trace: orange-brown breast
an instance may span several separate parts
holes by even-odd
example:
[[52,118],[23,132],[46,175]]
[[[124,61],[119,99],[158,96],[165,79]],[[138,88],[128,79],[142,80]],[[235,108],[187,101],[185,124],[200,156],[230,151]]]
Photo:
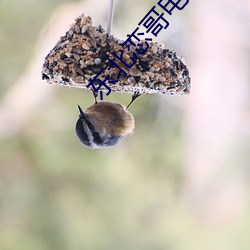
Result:
[[105,130],[112,135],[126,135],[133,132],[134,126],[134,119],[132,115],[127,111],[125,109],[121,104],[109,102],[97,102],[99,103],[93,105],[88,108],[87,107],[86,113],[95,127],[96,127],[98,131],[102,131]]

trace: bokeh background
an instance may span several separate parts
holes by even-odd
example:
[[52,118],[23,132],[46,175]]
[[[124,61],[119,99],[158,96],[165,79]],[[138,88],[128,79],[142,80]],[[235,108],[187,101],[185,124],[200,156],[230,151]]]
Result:
[[[135,132],[114,149],[91,150],[82,146],[75,135],[74,128],[78,115],[76,104],[86,107],[93,103],[91,91],[49,85],[41,80],[41,69],[44,58],[60,36],[64,34],[76,17],[82,13],[91,15],[96,25],[101,24],[106,27],[108,0],[89,0],[81,1],[59,0],[1,0],[0,5],[0,250],[107,250],[113,249],[126,250],[223,250],[250,250],[250,82],[250,0],[193,0],[181,11],[175,9],[169,20],[170,26],[157,37],[158,42],[182,55],[185,59],[192,77],[192,90],[189,96],[171,96],[149,95],[140,97],[130,109],[136,120]],[[158,1],[148,0],[117,0],[112,34],[122,38],[132,31],[145,14]],[[127,105],[132,96],[112,93],[107,99]]]

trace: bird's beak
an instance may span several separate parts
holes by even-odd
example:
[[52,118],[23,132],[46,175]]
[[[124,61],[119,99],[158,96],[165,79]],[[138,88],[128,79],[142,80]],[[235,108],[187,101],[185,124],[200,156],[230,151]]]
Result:
[[80,114],[80,118],[86,118],[85,114],[79,105],[78,104],[78,109]]

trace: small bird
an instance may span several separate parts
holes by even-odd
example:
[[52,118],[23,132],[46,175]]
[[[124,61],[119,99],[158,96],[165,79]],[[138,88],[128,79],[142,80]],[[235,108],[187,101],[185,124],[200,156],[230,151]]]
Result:
[[126,107],[118,103],[103,101],[97,102],[97,98],[98,94],[92,90],[95,99],[95,103],[86,109],[85,113],[79,105],[78,106],[79,112],[80,114],[75,127],[77,136],[83,144],[87,147],[92,149],[105,148],[110,148],[118,145],[121,140],[127,135],[132,133],[134,128],[134,119],[131,113],[130,114],[127,110],[129,107],[140,94],[137,91],[132,97],[132,99],[128,106]]

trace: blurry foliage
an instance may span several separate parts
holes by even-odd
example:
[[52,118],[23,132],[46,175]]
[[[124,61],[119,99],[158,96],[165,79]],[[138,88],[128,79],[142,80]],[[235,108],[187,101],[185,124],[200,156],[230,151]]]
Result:
[[0,97],[2,97],[7,88],[12,85],[25,68],[31,54],[34,48],[35,42],[37,41],[37,37],[43,25],[50,16],[55,7],[65,2],[71,2],[68,0],[45,0],[41,1],[37,0],[15,0],[11,1],[7,0],[1,0],[0,5],[0,53],[1,57],[0,64]]

